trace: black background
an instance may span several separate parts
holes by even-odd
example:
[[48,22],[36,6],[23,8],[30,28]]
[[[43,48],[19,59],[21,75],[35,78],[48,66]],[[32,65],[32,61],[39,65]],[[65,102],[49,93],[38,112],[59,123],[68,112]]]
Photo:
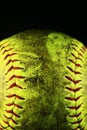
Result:
[[86,15],[82,12],[82,8],[79,7],[79,9],[74,7],[74,5],[71,9],[71,6],[64,7],[57,4],[57,7],[56,4],[52,6],[53,5],[45,6],[42,3],[42,6],[38,5],[38,6],[34,4],[34,7],[30,5],[27,7],[23,7],[5,8],[1,8],[0,15],[0,40],[4,40],[3,39],[8,37],[19,32],[31,29],[51,29],[68,34],[68,35],[72,36],[77,39],[84,43],[86,46],[87,42],[87,28]]

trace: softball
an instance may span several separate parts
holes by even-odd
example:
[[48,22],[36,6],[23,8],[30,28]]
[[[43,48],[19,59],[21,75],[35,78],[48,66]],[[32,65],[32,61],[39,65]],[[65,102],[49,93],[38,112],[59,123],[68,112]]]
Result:
[[66,34],[55,31],[49,30],[33,30],[20,32],[9,37],[1,41],[0,42],[0,130],[87,130],[87,102],[86,104],[87,96],[87,51],[86,47],[83,43],[76,39]]

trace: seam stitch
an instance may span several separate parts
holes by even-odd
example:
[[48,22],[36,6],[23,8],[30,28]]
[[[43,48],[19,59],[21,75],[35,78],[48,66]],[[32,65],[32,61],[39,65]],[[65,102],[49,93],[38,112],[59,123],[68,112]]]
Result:
[[[77,111],[77,110],[82,107],[83,103],[78,103],[78,105],[75,103],[81,99],[82,95],[80,95],[76,97],[77,92],[80,91],[81,91],[82,87],[77,86],[77,84],[81,82],[81,79],[77,80],[76,81],[76,76],[78,75],[82,75],[82,72],[78,71],[76,71],[76,67],[77,69],[78,67],[82,69],[82,68],[81,64],[77,63],[79,59],[83,64],[83,56],[86,50],[86,49],[85,47],[81,47],[79,51],[81,52],[78,52],[77,49],[78,48],[75,48],[79,46],[76,45],[76,47],[75,47],[72,47],[72,48],[76,53],[77,51],[77,55],[79,56],[77,56],[73,53],[70,54],[74,57],[75,60],[71,59],[68,59],[68,61],[75,65],[74,70],[69,66],[66,66],[66,68],[67,68],[69,72],[74,74],[74,77],[73,77],[66,75],[65,78],[69,81],[74,84],[74,89],[73,86],[65,87],[65,90],[66,88],[69,92],[73,92],[74,93],[74,97],[67,96],[66,95],[65,100],[72,102],[74,101],[75,105],[68,105],[67,108],[71,110],[70,111],[74,110],[75,112],[75,113],[71,115],[69,112],[69,117],[70,117],[72,118],[72,122],[69,121],[69,124],[70,122],[71,126],[77,124],[79,124],[72,130],[78,130],[76,129],[80,128],[84,130],[84,128],[81,124],[81,123],[83,120],[81,117],[79,120],[79,116],[80,117],[82,113],[80,109],[80,112]],[[76,118],[78,120],[73,121],[73,118]]]
[[[5,96],[9,99],[8,100],[13,97],[14,97],[14,101],[10,103],[4,104],[9,108],[4,111],[8,114],[9,112],[10,116],[9,117],[5,115],[3,115],[3,122],[8,125],[5,127],[1,124],[0,125],[1,126],[0,130],[7,129],[9,127],[13,130],[14,130],[16,129],[9,124],[10,119],[15,125],[18,125],[18,122],[17,121],[13,119],[13,116],[17,117],[15,118],[20,118],[20,117],[15,111],[14,113],[14,108],[18,109],[22,109],[24,108],[20,105],[15,103],[16,100],[24,100],[26,99],[18,95],[13,93],[14,94],[12,94]],[[12,57],[13,56],[17,54],[16,52],[15,54],[14,50],[12,53],[8,53],[14,49],[10,47],[10,44],[5,45],[4,43],[4,45],[0,45],[0,49],[2,53],[3,61],[6,60],[7,60],[6,65],[7,68],[8,64],[10,65],[10,63],[12,63],[19,61],[18,59],[13,59],[13,60],[11,59]],[[8,69],[6,73],[5,72],[6,77],[8,73],[12,70],[16,71],[18,69],[24,69],[18,66],[15,66],[12,64]],[[12,89],[16,87],[18,89],[23,89],[23,87],[19,85],[15,82],[14,82],[5,90],[9,91],[9,89]],[[13,74],[8,80],[7,82],[12,81],[14,78],[17,79],[15,78],[19,79],[26,78],[23,76],[19,75],[15,75]],[[12,106],[14,107],[10,110],[9,107]],[[9,47],[9,49],[6,48]],[[7,58],[9,57],[10,59]]]

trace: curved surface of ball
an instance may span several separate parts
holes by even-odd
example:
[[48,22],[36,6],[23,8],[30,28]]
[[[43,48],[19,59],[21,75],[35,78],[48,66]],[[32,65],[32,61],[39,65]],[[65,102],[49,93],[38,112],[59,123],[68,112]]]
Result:
[[54,31],[36,30],[30,30],[28,31],[21,32],[5,39],[0,42],[0,130],[87,130],[87,104],[86,102],[87,98],[87,60],[87,55],[86,48],[83,43],[78,40],[67,35],[59,32]]

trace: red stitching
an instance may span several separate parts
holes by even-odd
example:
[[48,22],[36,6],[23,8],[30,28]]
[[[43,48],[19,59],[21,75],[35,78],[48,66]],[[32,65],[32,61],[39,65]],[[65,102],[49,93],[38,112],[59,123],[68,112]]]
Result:
[[15,130],[15,128],[13,128],[9,123],[9,127],[13,130]]
[[69,61],[73,63],[76,67],[82,67],[81,64],[74,63],[76,62],[71,59],[68,59]]
[[77,84],[82,81],[80,80],[75,80],[68,76],[65,76],[67,79],[75,84]]
[[84,54],[84,50],[80,49],[83,54]]
[[8,113],[10,113],[16,117],[20,118],[21,117],[12,110],[4,110]]
[[9,103],[5,105],[10,106],[15,106],[15,107],[23,109],[23,107],[17,104],[16,105],[13,101],[13,103]]
[[74,122],[70,122],[73,124],[78,124],[82,122],[82,119],[79,119],[81,120]]
[[82,58],[76,57],[77,56],[73,53],[70,54],[76,59],[78,59],[82,61],[83,62]]
[[74,129],[71,130],[78,130],[79,127],[81,129],[79,130],[84,130],[86,128],[84,127],[78,126]]
[[0,50],[2,50],[7,47],[11,45],[9,44],[8,44],[5,46],[1,45],[1,49]]
[[0,126],[3,128],[0,128],[0,130],[4,130],[2,129],[7,127],[4,127],[4,126],[0,124]]
[[13,49],[14,48],[9,48],[7,51],[7,49],[2,52],[2,54],[4,54],[9,51]]
[[68,106],[68,108],[77,110],[81,107],[83,103],[82,103],[77,106]]
[[81,96],[82,98],[82,95],[81,95],[76,98],[69,97],[65,97],[65,99],[73,101],[76,101],[80,99]]
[[[5,45],[5,42],[4,45],[0,45],[0,50],[2,51],[2,55],[4,55],[6,56],[3,56],[3,60],[6,60],[8,57],[8,61],[6,61],[6,66],[10,64],[12,62],[13,63],[21,60],[17,59],[12,59],[11,57],[17,54],[17,53],[14,52],[8,53],[14,49],[10,47],[9,46],[11,45],[9,44]],[[15,120],[12,118],[13,115],[18,118],[20,118],[19,114],[15,113],[14,110],[14,109],[10,110],[4,110],[8,113],[12,115],[10,115],[11,117],[9,117],[5,115],[3,115],[4,117],[5,118],[10,120],[15,124],[17,125],[18,123],[16,120],[15,118]],[[10,83],[12,84],[8,86],[7,90],[11,89],[17,87],[15,88],[22,89],[23,89],[23,87],[19,85],[15,82],[12,82],[14,83]],[[26,99],[16,94],[13,94],[5,96],[8,98],[13,98],[14,97],[15,98],[14,101],[17,99],[20,100],[24,100]],[[4,74],[7,75],[10,71],[15,70],[13,71],[20,69],[24,69],[18,66],[11,65],[8,69],[6,73]],[[4,104],[9,107],[8,108],[11,106],[13,106],[13,108],[16,107],[16,108],[23,109],[23,107],[18,104],[14,103],[16,102],[12,102],[10,103]],[[8,80],[8,82],[12,80],[13,78],[22,79],[26,77],[19,75],[18,75],[13,74]],[[2,121],[8,125],[9,126],[5,127],[0,124],[1,126],[0,130],[1,128],[1,130],[4,129],[5,129],[9,127],[14,130],[16,129],[12,127],[9,123],[9,121],[4,121],[4,120]],[[9,47],[10,48],[6,48],[8,47]]]
[[14,60],[9,59],[6,64],[7,65],[12,62],[13,62],[20,61],[16,59]]
[[83,112],[79,112],[79,113],[74,115],[70,115],[70,117],[79,117],[82,113]]
[[23,89],[23,88],[15,83],[12,83],[7,89],[7,90],[15,87],[18,88]]
[[12,70],[24,69],[20,67],[16,67],[12,65],[13,66],[9,66],[11,67],[7,70],[6,74],[9,74],[7,73],[11,71]]
[[12,56],[18,53],[10,53],[12,54],[7,54],[4,58],[4,60],[8,58],[10,56]]
[[5,115],[3,115],[5,118],[10,119],[12,117],[8,117]]
[[79,56],[83,57],[83,54],[79,52],[78,55],[81,55]]
[[86,50],[83,48],[80,49],[83,54],[84,54]]
[[[11,119],[14,124],[18,124],[16,121],[11,118]],[[8,125],[10,124],[8,123],[10,122],[6,121],[3,120],[4,123]]]
[[14,124],[18,124],[15,120],[11,118],[11,119]]
[[4,123],[8,125],[9,123],[10,122],[6,121],[3,120]]
[[18,79],[22,78],[26,78],[23,76],[12,75],[9,79],[8,81],[12,80],[14,78],[20,78]]
[[87,49],[84,45],[82,48],[84,51],[85,53]]
[[77,49],[74,47],[71,48],[77,52]]
[[21,100],[25,100],[26,99],[20,96],[15,94],[10,94],[12,95],[7,95],[6,97],[10,98],[14,97]]
[[[75,69],[73,70],[71,67],[67,66],[66,66],[71,73],[72,71],[75,75],[76,76],[78,74],[83,74],[79,71],[76,71],[76,66],[77,68],[80,67],[82,68],[81,64],[77,63],[77,62],[79,59],[82,63],[83,61],[83,54],[85,53],[86,49],[85,47],[81,47],[80,50],[80,51],[79,53],[75,47],[72,47],[74,51],[75,50],[77,52],[78,56],[77,56],[73,53],[70,54],[75,58],[75,62],[73,59],[68,59],[69,61],[75,65]],[[72,115],[69,114],[69,117],[76,118],[77,118],[77,121],[71,122],[69,122],[73,125],[74,124],[79,124],[83,121],[82,120],[81,118],[80,121],[78,117],[83,113],[81,112],[77,113],[75,115],[75,113]],[[74,84],[74,86],[75,87],[76,84],[80,83],[82,81],[80,79],[76,80],[75,78],[71,77],[68,75],[66,75],[65,78]],[[82,88],[83,87],[79,87],[74,88],[71,86],[72,87],[65,87],[65,89],[69,90],[67,91],[72,91],[74,94],[81,90]],[[76,97],[74,96],[75,97],[66,96],[65,99],[69,101],[73,101],[72,102],[74,101],[75,102],[79,100],[81,100],[79,99],[83,96],[81,95]],[[77,106],[77,105],[72,106],[68,106],[66,107],[72,110],[76,110],[76,111],[81,107],[83,103],[81,103]],[[81,125],[78,126],[72,130],[78,130],[76,129],[81,128],[84,126],[79,126]],[[82,129],[84,130],[84,128]]]
[[64,87],[67,89],[75,93],[79,91],[79,90],[83,88],[81,87],[74,88],[70,87]]
[[74,71],[71,67],[67,66],[68,69],[75,74],[82,74],[82,73],[78,71]]

